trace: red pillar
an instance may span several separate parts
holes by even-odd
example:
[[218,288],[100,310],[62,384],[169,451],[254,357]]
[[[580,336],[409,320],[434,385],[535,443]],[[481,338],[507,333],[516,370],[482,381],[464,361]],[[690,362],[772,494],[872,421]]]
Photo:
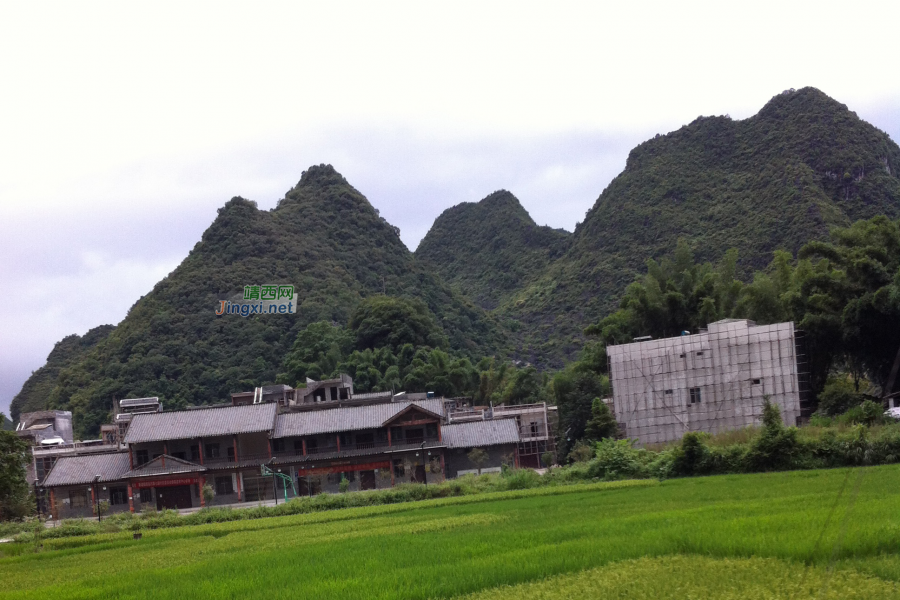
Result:
[[198,476],[198,487],[200,499],[200,507],[203,508],[205,507],[205,502],[203,492],[203,488],[205,484],[205,478],[202,476]]
[[130,465],[130,469],[134,469],[133,451],[130,445],[129,447],[129,455]]
[[240,471],[235,474],[236,486],[237,488],[238,502],[242,502],[241,476]]
[[267,440],[268,444],[268,455],[271,460],[272,457],[272,444],[271,439],[269,439]]
[[238,445],[237,439],[236,435],[233,435],[234,454],[235,458],[235,462],[239,462]]
[[337,446],[337,450],[339,453],[341,449],[340,446],[340,438],[339,433],[336,437]]
[[91,503],[92,509],[95,505],[95,501],[96,503],[95,496],[95,486],[96,485],[92,484],[90,489],[91,493]]
[[129,483],[127,487],[128,500],[129,504],[129,509],[131,513],[135,513],[133,498],[133,490],[131,484]]
[[303,456],[306,456],[307,454],[307,445],[306,440],[304,437],[302,440],[302,452]]
[[441,442],[442,440],[442,434],[441,425],[439,422],[437,427],[438,433],[438,441]]
[[388,433],[387,437],[388,441],[388,445],[389,447],[392,445],[391,430],[389,426],[388,429]]
[[204,463],[203,459],[204,453],[204,448],[202,440],[202,438],[198,438],[199,450],[199,463],[202,467]]
[[167,449],[167,444],[168,443],[164,442],[164,447],[163,449],[164,451],[161,458],[161,463],[164,468],[165,466],[165,456],[168,454]]

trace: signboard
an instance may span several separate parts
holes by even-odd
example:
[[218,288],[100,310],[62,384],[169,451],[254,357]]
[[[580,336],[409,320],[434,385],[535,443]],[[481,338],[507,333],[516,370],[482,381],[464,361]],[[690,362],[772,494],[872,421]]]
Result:
[[133,489],[138,489],[154,487],[168,487],[199,484],[199,477],[193,477],[191,478],[170,479],[164,480],[153,480],[145,481],[141,480],[133,482],[132,485]]

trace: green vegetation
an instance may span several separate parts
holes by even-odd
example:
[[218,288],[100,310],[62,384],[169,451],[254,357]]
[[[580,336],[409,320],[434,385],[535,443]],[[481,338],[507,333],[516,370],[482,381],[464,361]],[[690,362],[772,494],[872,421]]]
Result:
[[[549,476],[541,477],[532,471],[507,469],[501,474],[470,475],[437,484],[422,485],[406,483],[384,490],[299,497],[273,507],[260,506],[237,509],[211,507],[186,515],[170,510],[157,511],[151,510],[139,514],[117,513],[101,521],[77,519],[65,520],[53,527],[42,531],[41,538],[54,548],[72,547],[96,542],[91,536],[112,534],[120,532],[150,531],[208,524],[265,519],[284,516],[328,513],[315,521],[342,519],[348,514],[364,514],[346,511],[351,509],[366,508],[365,515],[385,514],[408,509],[401,506],[414,502],[418,508],[530,496],[579,493],[587,489],[617,489],[623,487],[658,485],[654,480],[639,480],[584,483],[591,480],[585,469],[557,469]],[[0,531],[4,536],[14,536],[19,543],[31,543],[34,539],[34,521],[25,521],[18,523],[5,523]],[[81,537],[83,541],[50,541]],[[512,497],[509,491],[518,491]]]
[[[402,243],[395,228],[388,224],[359,192],[328,165],[309,168],[273,211],[260,211],[253,202],[237,197],[228,202],[183,263],[133,306],[125,320],[102,341],[60,368],[56,378],[49,373],[27,383],[13,405],[14,417],[23,407],[72,409],[78,438],[96,433],[100,424],[107,421],[113,398],[159,396],[168,408],[221,402],[231,393],[274,381],[298,333],[311,323],[326,321],[346,325],[361,300],[382,294],[422,302],[433,315],[450,348],[464,356],[486,355],[505,344],[502,331],[488,316],[420,265]],[[213,314],[220,299],[239,298],[244,286],[265,283],[293,284],[299,296],[298,314],[242,317]]]
[[625,561],[573,574],[558,576],[539,582],[494,588],[468,596],[468,600],[544,600],[582,598],[627,598],[635,600],[702,600],[773,598],[788,598],[797,600],[821,598],[823,590],[835,598],[865,600],[879,598],[896,598],[897,584],[848,571],[831,572],[821,567],[806,567],[799,570],[797,565],[785,560],[756,558],[732,558],[718,559],[700,556],[670,556]]
[[537,225],[512,193],[500,189],[477,203],[462,203],[446,210],[440,215],[415,251],[415,256],[465,295],[484,308],[490,310],[522,289],[567,250],[571,234],[563,230]]
[[490,497],[447,498],[426,502],[149,531],[139,541],[122,532],[68,540],[45,540],[43,550],[35,553],[33,544],[20,544],[0,561],[0,598],[183,598],[192,596],[258,598],[432,598],[474,594],[494,597],[592,597],[577,590],[629,591],[635,598],[673,597],[681,589],[698,598],[821,597],[895,597],[900,576],[895,492],[900,482],[900,466],[669,480],[649,487],[597,488],[575,486],[506,492]]
[[[24,517],[31,509],[32,505],[30,497],[25,468],[29,460],[27,443],[18,437],[15,432],[0,427],[0,522]],[[0,414],[0,426],[5,422],[5,417]]]
[[732,248],[738,250],[737,276],[742,279],[768,263],[779,248],[793,255],[808,241],[826,239],[830,228],[881,215],[900,217],[900,148],[883,132],[858,118],[856,114],[816,89],[806,88],[773,97],[756,116],[736,122],[727,117],[702,117],[676,131],[646,141],[631,151],[624,171],[611,182],[573,234],[568,252],[545,270],[536,281],[496,308],[497,317],[515,320],[522,328],[516,333],[518,356],[536,364],[559,366],[579,353],[582,328],[613,310],[623,290],[634,281],[647,257],[657,259],[669,255],[678,238],[683,238],[701,261],[716,261]]

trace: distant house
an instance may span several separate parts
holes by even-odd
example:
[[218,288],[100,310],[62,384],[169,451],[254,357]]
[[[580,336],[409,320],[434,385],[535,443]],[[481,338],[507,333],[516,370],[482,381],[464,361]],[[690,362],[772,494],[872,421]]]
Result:
[[[92,502],[107,500],[111,511],[194,507],[206,504],[200,491],[205,484],[214,487],[216,505],[259,501],[279,497],[339,491],[341,481],[346,479],[350,491],[386,488],[401,482],[433,483],[478,469],[499,470],[501,464],[540,466],[539,453],[553,447],[546,405],[471,408],[463,399],[436,398],[429,394],[390,393],[353,394],[352,379],[344,375],[334,380],[307,383],[307,388],[292,389],[288,386],[266,386],[247,393],[232,394],[232,404],[175,411],[150,410],[131,414],[121,443],[98,455],[72,451],[56,459],[41,483],[49,491],[48,504],[58,518],[90,515]],[[470,463],[467,452],[476,447],[485,449],[489,460],[483,466]],[[263,466],[285,475],[275,483],[261,471]]]
[[760,326],[749,320],[727,319],[710,324],[698,334],[655,340],[641,338],[634,343],[610,346],[607,350],[613,395],[609,403],[624,436],[637,439],[641,444],[664,442],[680,439],[687,431],[719,432],[760,424],[765,396],[780,408],[784,422],[789,425],[797,424],[807,414],[808,376],[802,333],[795,330],[791,322]]

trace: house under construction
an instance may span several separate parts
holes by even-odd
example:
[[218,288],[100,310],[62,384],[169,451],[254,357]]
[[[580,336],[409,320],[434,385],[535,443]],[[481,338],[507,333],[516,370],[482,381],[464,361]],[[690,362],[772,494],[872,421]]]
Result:
[[780,408],[784,422],[789,425],[798,424],[808,413],[808,374],[802,332],[796,331],[792,322],[760,326],[749,320],[727,319],[710,324],[698,334],[655,340],[639,338],[633,343],[608,347],[609,372],[613,390],[611,409],[624,436],[637,439],[639,444],[657,443],[678,440],[688,431],[720,432],[759,424],[766,396]]

